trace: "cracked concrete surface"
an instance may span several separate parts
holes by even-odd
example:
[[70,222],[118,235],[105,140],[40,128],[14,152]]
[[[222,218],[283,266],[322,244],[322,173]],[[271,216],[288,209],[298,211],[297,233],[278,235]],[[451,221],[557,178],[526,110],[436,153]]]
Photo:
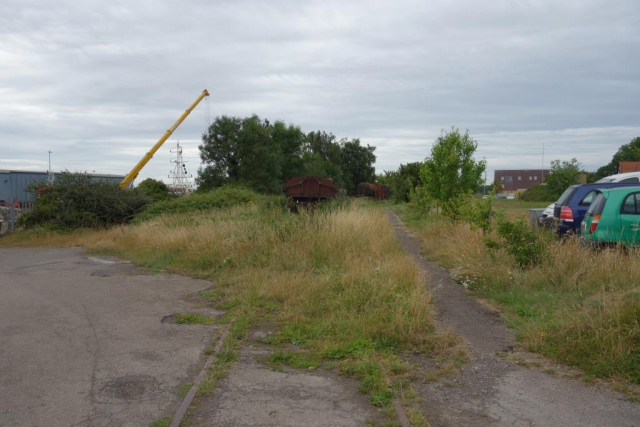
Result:
[[301,427],[356,427],[365,426],[368,421],[374,425],[380,425],[384,422],[379,409],[369,404],[368,397],[357,392],[359,381],[339,376],[335,372],[320,370],[300,370],[285,367],[282,372],[272,370],[260,362],[275,349],[263,343],[261,337],[263,333],[258,330],[242,346],[238,359],[213,394],[199,400],[189,415],[187,425],[197,427]]
[[0,248],[0,426],[146,426],[150,422],[172,414],[179,403],[177,391],[184,383],[192,381],[201,364],[203,351],[215,337],[215,325],[178,325],[161,322],[162,318],[177,312],[194,311],[193,294],[211,286],[210,282],[173,275],[161,275],[140,271],[129,263],[106,257],[90,257],[80,248],[50,249],[17,248]]
[[[387,211],[401,246],[414,258],[427,274],[427,285],[434,293],[434,298],[438,313],[438,323],[445,328],[451,328],[466,340],[471,361],[461,368],[459,377],[444,381],[426,382],[416,387],[424,400],[423,409],[431,427],[485,426],[592,427],[608,426],[625,427],[640,426],[640,404],[624,401],[625,396],[603,387],[589,386],[579,380],[551,375],[536,369],[518,365],[498,356],[496,352],[513,352],[516,346],[513,331],[507,328],[496,313],[465,293],[464,289],[452,279],[448,270],[441,268],[422,257],[422,241],[406,230],[405,226],[393,212]],[[546,364],[553,365],[536,355],[521,352],[513,353],[528,359],[543,360]],[[564,368],[554,365],[559,371]]]

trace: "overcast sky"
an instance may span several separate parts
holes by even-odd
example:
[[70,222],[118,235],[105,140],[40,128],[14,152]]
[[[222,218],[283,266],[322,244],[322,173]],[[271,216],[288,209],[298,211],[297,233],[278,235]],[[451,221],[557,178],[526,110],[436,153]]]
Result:
[[[488,160],[490,182],[495,169],[541,168],[544,143],[546,168],[551,160],[577,157],[590,171],[608,162],[619,146],[640,135],[640,1],[541,0],[519,1],[275,1],[57,1],[1,0],[0,5],[0,169],[47,170],[47,152],[52,150],[53,169],[126,174],[205,87],[211,93],[210,118],[223,114],[245,116],[254,113],[264,118],[295,123],[305,131],[322,130],[377,146],[376,171],[396,169],[400,163],[424,160],[442,128],[468,129],[479,145],[477,156]],[[172,147],[178,139],[185,148],[188,170],[195,175],[199,162],[197,146],[208,121],[204,101],[186,120],[140,174],[138,181],[147,177],[168,180]]]

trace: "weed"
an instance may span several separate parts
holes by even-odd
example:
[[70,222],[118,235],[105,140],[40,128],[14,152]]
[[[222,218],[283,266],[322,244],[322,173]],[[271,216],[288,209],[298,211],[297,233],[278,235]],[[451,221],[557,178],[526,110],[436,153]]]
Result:
[[165,417],[165,418],[149,423],[149,427],[169,427],[172,421],[172,417]]
[[211,324],[215,322],[215,318],[205,316],[199,313],[189,313],[185,314],[176,314],[174,317],[174,322],[177,324]]
[[282,365],[292,366],[292,368],[301,369],[317,368],[321,365],[321,361],[319,357],[311,353],[284,351],[279,351],[271,354],[267,359],[269,363],[275,367]]
[[193,385],[194,384],[190,382],[183,385],[182,385],[178,392],[178,396],[181,398],[184,398],[188,393]]

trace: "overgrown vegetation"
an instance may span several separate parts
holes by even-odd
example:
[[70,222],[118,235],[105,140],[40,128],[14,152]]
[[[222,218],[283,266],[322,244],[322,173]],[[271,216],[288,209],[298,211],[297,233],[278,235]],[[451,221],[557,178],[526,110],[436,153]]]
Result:
[[422,185],[420,174],[421,162],[415,162],[413,163],[401,164],[397,171],[385,171],[377,177],[377,182],[389,185],[391,189],[391,192],[396,203],[410,201],[410,195],[417,187]]
[[535,202],[546,202],[552,200],[553,196],[549,194],[549,192],[546,185],[542,184],[535,184],[521,194],[521,200]]
[[486,167],[486,161],[475,161],[473,156],[477,147],[476,141],[469,135],[468,131],[462,134],[455,127],[448,132],[444,130],[432,147],[431,155],[422,165],[420,171],[421,180],[428,194],[442,209],[445,214],[451,218],[456,219],[461,215],[461,204],[466,196],[473,193],[480,187],[482,174]]
[[576,240],[557,240],[548,235],[531,231],[524,222],[499,220],[490,234],[491,241],[500,243],[486,247],[487,238],[477,229],[464,222],[454,222],[440,215],[419,216],[406,205],[392,206],[424,239],[427,256],[452,269],[454,274],[468,290],[499,305],[523,346],[528,350],[541,353],[556,360],[582,369],[589,375],[605,378],[614,377],[640,384],[640,284],[640,251],[605,250],[597,252],[581,247]]
[[168,200],[174,197],[171,193],[168,187],[164,182],[150,178],[147,178],[138,184],[136,187],[141,193],[145,195],[149,198],[154,202],[156,202]]
[[[117,229],[74,234],[65,236],[72,245],[82,241],[91,251],[121,255],[141,265],[210,278],[220,286],[206,294],[215,306],[226,304],[232,316],[241,315],[250,322],[263,316],[271,316],[282,328],[269,339],[272,344],[289,343],[300,347],[315,360],[337,363],[342,373],[361,380],[361,391],[368,394],[374,405],[387,405],[396,392],[388,385],[396,381],[410,381],[411,367],[398,359],[398,353],[406,351],[445,351],[459,343],[452,335],[439,336],[435,334],[429,294],[423,286],[419,268],[398,246],[392,229],[384,213],[345,202],[323,209],[291,215],[279,206],[243,202],[235,206],[187,215],[160,213],[152,219]],[[229,359],[220,359],[219,368],[212,371],[210,384],[214,384],[228,367]],[[48,234],[38,236],[37,244],[46,244],[47,238],[59,245],[62,241],[60,235]],[[296,362],[296,356],[279,355],[280,362]]]
[[135,218],[139,221],[147,220],[163,214],[192,213],[207,211],[218,208],[227,208],[235,206],[253,204],[275,204],[284,205],[284,199],[271,196],[264,196],[245,188],[232,186],[225,186],[206,192],[199,192],[186,197],[180,197],[158,202],[150,205]]
[[[33,210],[20,217],[20,225],[30,229],[36,226],[43,226],[51,229],[66,230],[87,227],[106,227],[129,222],[151,202],[149,198],[135,189],[120,189],[116,184],[92,179],[91,175],[87,174],[66,172],[59,175],[54,183],[44,188],[36,202]],[[31,191],[36,191],[35,186]]]

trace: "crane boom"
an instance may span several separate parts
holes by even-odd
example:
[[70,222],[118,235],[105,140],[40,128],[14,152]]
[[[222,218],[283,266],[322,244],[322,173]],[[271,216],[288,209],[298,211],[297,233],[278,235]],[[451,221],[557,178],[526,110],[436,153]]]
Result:
[[148,162],[163,144],[179,126],[204,97],[209,96],[209,92],[205,89],[193,103],[164,134],[152,148],[125,177],[119,185],[120,188],[125,188],[130,185],[137,176],[141,170]]

